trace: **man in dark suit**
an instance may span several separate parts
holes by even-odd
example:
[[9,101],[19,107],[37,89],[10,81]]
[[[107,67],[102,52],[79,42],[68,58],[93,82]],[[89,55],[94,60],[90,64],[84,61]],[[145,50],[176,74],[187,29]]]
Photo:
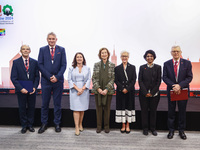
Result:
[[[39,82],[39,76],[38,65],[37,61],[29,57],[29,55],[31,51],[29,46],[27,45],[22,45],[21,48],[22,57],[19,58],[13,61],[13,64],[11,72],[11,80],[15,87],[15,90],[18,98],[19,112],[20,120],[22,128],[21,132],[22,134],[26,133],[27,129],[31,132],[35,131],[33,127],[34,117],[35,106],[36,96],[36,90],[38,86]],[[27,89],[21,82],[25,82],[29,84],[31,81],[31,91],[28,91],[28,87]]]
[[47,129],[48,117],[49,108],[49,104],[51,97],[51,92],[53,92],[54,110],[54,117],[55,131],[57,132],[61,132],[60,124],[61,118],[61,101],[63,89],[64,76],[63,75],[65,71],[66,67],[66,57],[65,50],[63,47],[56,45],[57,39],[55,33],[52,32],[48,34],[47,39],[48,45],[40,48],[40,50],[38,58],[38,63],[39,69],[42,75],[41,81],[42,95],[41,119],[42,125],[38,131],[38,133],[42,133]]
[[175,114],[176,104],[177,102],[179,112],[179,116],[178,127],[180,137],[185,140],[187,138],[184,132],[186,124],[186,112],[187,100],[175,101],[171,101],[170,94],[170,90],[173,90],[176,94],[180,94],[182,88],[188,88],[188,92],[189,90],[189,84],[192,80],[193,76],[192,71],[192,66],[190,61],[181,58],[181,54],[182,52],[180,46],[173,46],[171,50],[171,54],[173,58],[174,59],[169,60],[164,63],[163,74],[163,80],[167,85],[168,106],[168,126],[169,130],[168,139],[172,139],[174,134],[175,126],[174,128],[175,120]]

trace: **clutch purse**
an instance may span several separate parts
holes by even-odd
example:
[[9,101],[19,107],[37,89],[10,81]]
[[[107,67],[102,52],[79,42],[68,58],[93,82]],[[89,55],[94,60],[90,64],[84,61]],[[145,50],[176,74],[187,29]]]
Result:
[[188,100],[188,89],[186,88],[187,89],[182,89],[180,93],[181,94],[176,94],[172,89],[170,92],[171,101],[175,101],[184,100]]

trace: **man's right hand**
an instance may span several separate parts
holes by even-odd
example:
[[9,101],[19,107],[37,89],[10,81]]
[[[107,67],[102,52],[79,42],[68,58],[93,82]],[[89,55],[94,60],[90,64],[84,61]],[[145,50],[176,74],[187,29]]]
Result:
[[56,77],[53,75],[54,76],[50,77],[50,81],[53,83],[56,83],[58,81]]
[[21,93],[26,94],[29,92],[27,90],[23,88],[21,91]]

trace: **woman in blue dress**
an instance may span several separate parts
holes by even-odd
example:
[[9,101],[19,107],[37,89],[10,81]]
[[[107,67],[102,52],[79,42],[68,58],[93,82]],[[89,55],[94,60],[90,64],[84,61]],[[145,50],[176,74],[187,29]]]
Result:
[[75,126],[75,135],[80,135],[80,131],[83,131],[82,120],[83,122],[84,111],[87,110],[88,110],[89,104],[89,90],[91,79],[91,75],[90,68],[86,66],[86,61],[83,54],[79,52],[77,54],[76,52],[74,59],[72,63],[72,67],[69,68],[68,76],[68,80],[70,91],[70,109],[73,110],[73,114]]

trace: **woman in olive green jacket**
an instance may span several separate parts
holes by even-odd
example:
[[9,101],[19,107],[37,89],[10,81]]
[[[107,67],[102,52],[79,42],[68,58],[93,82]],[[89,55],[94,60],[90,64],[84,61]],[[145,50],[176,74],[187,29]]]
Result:
[[95,95],[96,108],[97,124],[97,128],[96,132],[99,133],[101,132],[102,128],[102,114],[104,109],[104,127],[105,133],[109,133],[110,131],[109,125],[110,115],[110,108],[112,97],[115,91],[114,90],[114,71],[115,65],[109,61],[110,53],[107,48],[101,48],[99,51],[99,55],[98,55],[101,60],[100,62],[96,63],[95,63],[93,71],[92,81],[93,83],[93,87],[92,91]]

